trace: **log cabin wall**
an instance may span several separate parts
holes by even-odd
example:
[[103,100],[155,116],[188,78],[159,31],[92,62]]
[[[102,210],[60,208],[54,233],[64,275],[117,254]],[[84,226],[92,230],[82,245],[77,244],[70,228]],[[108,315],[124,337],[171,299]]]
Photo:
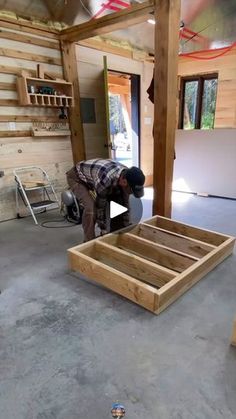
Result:
[[[236,145],[235,141],[236,127],[236,46],[231,51],[220,57],[212,60],[198,60],[187,57],[180,57],[178,72],[179,78],[186,76],[211,73],[218,73],[218,86],[215,119],[215,129],[207,131],[201,130],[177,130],[176,135],[176,147],[177,159],[175,160],[174,181],[174,187],[179,190],[180,188],[178,179],[184,179],[192,192],[204,192],[221,196],[235,197],[235,149]],[[152,155],[153,157],[152,144],[153,141],[151,136],[147,136],[145,147],[142,148],[143,152],[142,158],[144,162],[149,160],[148,174],[149,184],[152,184]],[[199,51],[198,55],[207,58],[216,55],[216,51],[203,53]],[[227,174],[223,182],[221,174],[223,172]],[[208,166],[211,161],[211,170],[207,171]],[[227,190],[224,187],[224,183],[228,185]],[[177,107],[180,103],[177,99]],[[220,166],[222,171],[217,170]],[[200,162],[205,162],[205,165]]]
[[201,74],[218,73],[218,85],[215,118],[215,128],[236,128],[236,45],[232,50],[218,58],[210,59],[213,56],[217,55],[217,52],[199,52],[194,55],[205,58],[205,60],[199,60],[188,57],[180,57],[179,62],[179,76],[189,76]]
[[177,130],[176,137],[176,150],[177,158],[175,162],[173,188],[179,190],[214,195],[223,197],[236,198],[236,172],[235,165],[236,143],[236,49],[235,46],[231,51],[216,59],[207,59],[217,55],[217,52],[200,52],[196,55],[206,58],[206,60],[198,60],[187,57],[180,57],[179,64],[179,76],[190,76],[198,74],[218,73],[218,85],[215,118],[215,129],[211,130]]
[[20,106],[16,86],[16,77],[21,74],[22,69],[29,71],[31,76],[35,77],[37,64],[43,64],[44,70],[63,78],[63,72],[61,52],[57,32],[44,29],[37,29],[26,24],[14,23],[7,19],[0,19],[0,38],[1,42],[0,53],[0,168],[6,174],[0,181],[0,221],[16,218],[16,210],[15,205],[13,169],[17,167],[36,165],[46,170],[59,196],[60,192],[66,185],[65,173],[72,165],[72,157],[70,137],[44,137],[36,138],[31,136],[32,122],[59,122],[59,109],[28,106]]

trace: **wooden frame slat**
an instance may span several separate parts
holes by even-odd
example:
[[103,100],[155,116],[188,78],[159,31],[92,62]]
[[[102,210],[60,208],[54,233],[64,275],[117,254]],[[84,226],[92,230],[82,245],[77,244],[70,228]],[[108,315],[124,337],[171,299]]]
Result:
[[215,248],[215,246],[207,244],[198,240],[186,237],[182,235],[159,228],[148,224],[142,223],[135,229],[137,230],[132,230],[132,233],[149,240],[154,242],[184,253],[199,258],[207,254]]
[[161,265],[177,272],[181,272],[188,267],[193,265],[199,259],[193,256],[188,255],[181,252],[174,251],[173,249],[151,242],[148,240],[134,235],[130,233],[125,233],[120,235],[118,243],[121,248],[129,249],[130,251],[134,252],[139,255],[148,260],[153,261]]
[[159,305],[156,312],[160,313],[162,311],[174,301],[178,298],[210,271],[232,253],[235,241],[235,238],[230,238],[222,244],[200,260],[193,266],[189,268],[184,272],[183,272],[171,282],[171,286],[166,285],[162,287],[159,291]]
[[95,260],[90,257],[71,249],[69,252],[69,258],[70,268],[74,271],[79,271],[91,279],[97,281],[102,285],[112,290],[151,311],[155,308],[156,302],[158,298],[156,289],[144,283],[114,269],[109,267],[102,263]]
[[108,262],[109,265],[137,279],[140,279],[157,287],[161,287],[172,279],[176,276],[176,272],[172,271],[140,257],[102,241],[97,241],[95,245],[96,251],[102,256],[104,263]]
[[155,216],[150,219],[145,221],[145,224],[147,224],[162,228],[178,234],[204,242],[214,246],[218,246],[223,243],[229,237],[220,233],[204,229],[199,228],[191,225],[182,223],[171,219],[160,216]]
[[[130,226],[117,233],[112,233],[68,250],[69,260],[71,269],[82,274],[91,279],[141,305],[157,315],[172,303],[233,252],[235,238],[211,231],[202,229],[158,216],[130,230]],[[158,224],[159,219],[165,228],[164,234],[169,233],[175,244],[169,243],[172,247],[177,245],[177,241],[183,244],[183,238],[189,244],[189,235],[199,237],[204,240],[200,244],[208,247],[209,252],[200,258],[179,252],[161,245],[149,240],[140,237],[134,234],[139,227],[152,228],[152,224]],[[191,239],[193,243],[199,243],[199,239]],[[172,232],[181,230],[181,234]],[[153,228],[153,231],[164,231]],[[166,230],[168,225],[171,230]],[[208,238],[211,243],[207,242]]]

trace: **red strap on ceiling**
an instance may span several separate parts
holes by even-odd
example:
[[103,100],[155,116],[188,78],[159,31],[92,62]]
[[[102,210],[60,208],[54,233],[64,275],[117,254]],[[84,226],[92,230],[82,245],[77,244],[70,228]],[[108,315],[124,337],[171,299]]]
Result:
[[[126,8],[130,7],[130,3],[127,2],[122,0],[109,0],[106,2],[101,4],[101,8],[98,11],[91,19],[95,19],[99,17],[103,12],[107,10],[111,10],[116,12]],[[191,41],[195,43],[204,43],[206,47],[209,43],[208,39],[186,27],[184,27],[180,29],[180,40],[183,38],[187,40]]]
[[102,2],[101,7],[98,11],[93,17],[92,19],[98,18],[105,10],[108,10],[119,11],[125,8],[130,7],[130,3],[128,3],[122,0],[109,0],[105,3],[103,3]]

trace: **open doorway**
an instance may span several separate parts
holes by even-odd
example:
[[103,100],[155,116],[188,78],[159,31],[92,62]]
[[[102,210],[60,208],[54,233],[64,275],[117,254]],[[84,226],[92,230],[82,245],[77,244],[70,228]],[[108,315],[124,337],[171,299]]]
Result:
[[139,133],[140,129],[139,124],[139,106],[140,84],[140,77],[137,75],[128,74],[109,70],[108,73],[108,88],[109,110],[109,130],[111,150],[110,152],[111,158],[129,167],[134,166],[139,166]]

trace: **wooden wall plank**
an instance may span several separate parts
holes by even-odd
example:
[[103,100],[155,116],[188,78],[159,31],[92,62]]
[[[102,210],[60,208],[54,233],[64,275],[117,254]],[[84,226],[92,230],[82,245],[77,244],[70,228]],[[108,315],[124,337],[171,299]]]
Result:
[[7,131],[1,131],[0,129],[0,138],[13,137],[27,137],[31,136],[31,132],[30,130],[24,131],[11,130]]
[[10,99],[0,99],[0,106],[20,106],[19,103],[19,101],[18,100]]
[[[60,50],[60,46],[59,41],[55,42],[44,39],[33,37],[29,35],[25,35],[20,33],[8,31],[5,30],[0,28],[0,38],[5,39],[12,40],[25,43],[44,47],[53,49]],[[0,22],[0,27],[1,25],[1,20]]]
[[17,20],[16,19],[6,18],[1,16],[0,19],[0,26],[6,28],[12,29],[15,31],[24,32],[33,34],[41,36],[45,38],[50,38],[58,40],[59,32],[59,31],[50,28],[45,25],[45,26],[41,25],[37,25],[36,23]]
[[[12,66],[0,65],[0,73],[17,75],[17,76],[22,74],[22,71],[26,71],[31,77],[36,77],[36,70],[24,67],[23,66],[21,67]],[[61,73],[57,73],[53,72],[50,71],[53,77],[57,78],[61,78]]]
[[16,85],[17,84],[13,83],[0,82],[0,90],[16,90]]
[[43,116],[31,115],[0,115],[0,122],[49,122],[53,123],[57,122],[61,122],[61,121],[58,116],[54,116],[48,115],[49,116],[41,115]]
[[44,56],[44,55],[29,53],[21,51],[17,51],[12,49],[6,48],[0,48],[0,56],[2,56],[12,58],[16,58],[24,60],[33,61],[37,63],[38,62],[56,65],[60,67],[62,63],[61,59],[57,58]]
[[[30,26],[26,27],[15,23],[2,23],[0,18],[0,28],[6,27],[6,29],[0,29],[0,37],[1,41],[0,58],[0,136],[1,150],[0,165],[6,174],[0,181],[1,185],[0,192],[0,221],[16,217],[14,190],[15,186],[13,172],[14,167],[38,165],[47,171],[54,186],[59,194],[67,185],[65,172],[72,166],[72,158],[71,145],[69,136],[48,138],[43,136],[39,138],[32,137],[31,129],[33,122],[60,122],[58,109],[48,108],[19,106],[17,92],[15,88],[16,77],[24,70],[32,77],[36,77],[36,63],[41,60],[44,62],[44,69],[56,78],[62,78],[63,70],[58,35],[54,34],[52,38],[44,31],[35,30]],[[15,122],[14,130],[8,130],[8,122]],[[21,207],[22,214],[26,214],[25,209]]]

